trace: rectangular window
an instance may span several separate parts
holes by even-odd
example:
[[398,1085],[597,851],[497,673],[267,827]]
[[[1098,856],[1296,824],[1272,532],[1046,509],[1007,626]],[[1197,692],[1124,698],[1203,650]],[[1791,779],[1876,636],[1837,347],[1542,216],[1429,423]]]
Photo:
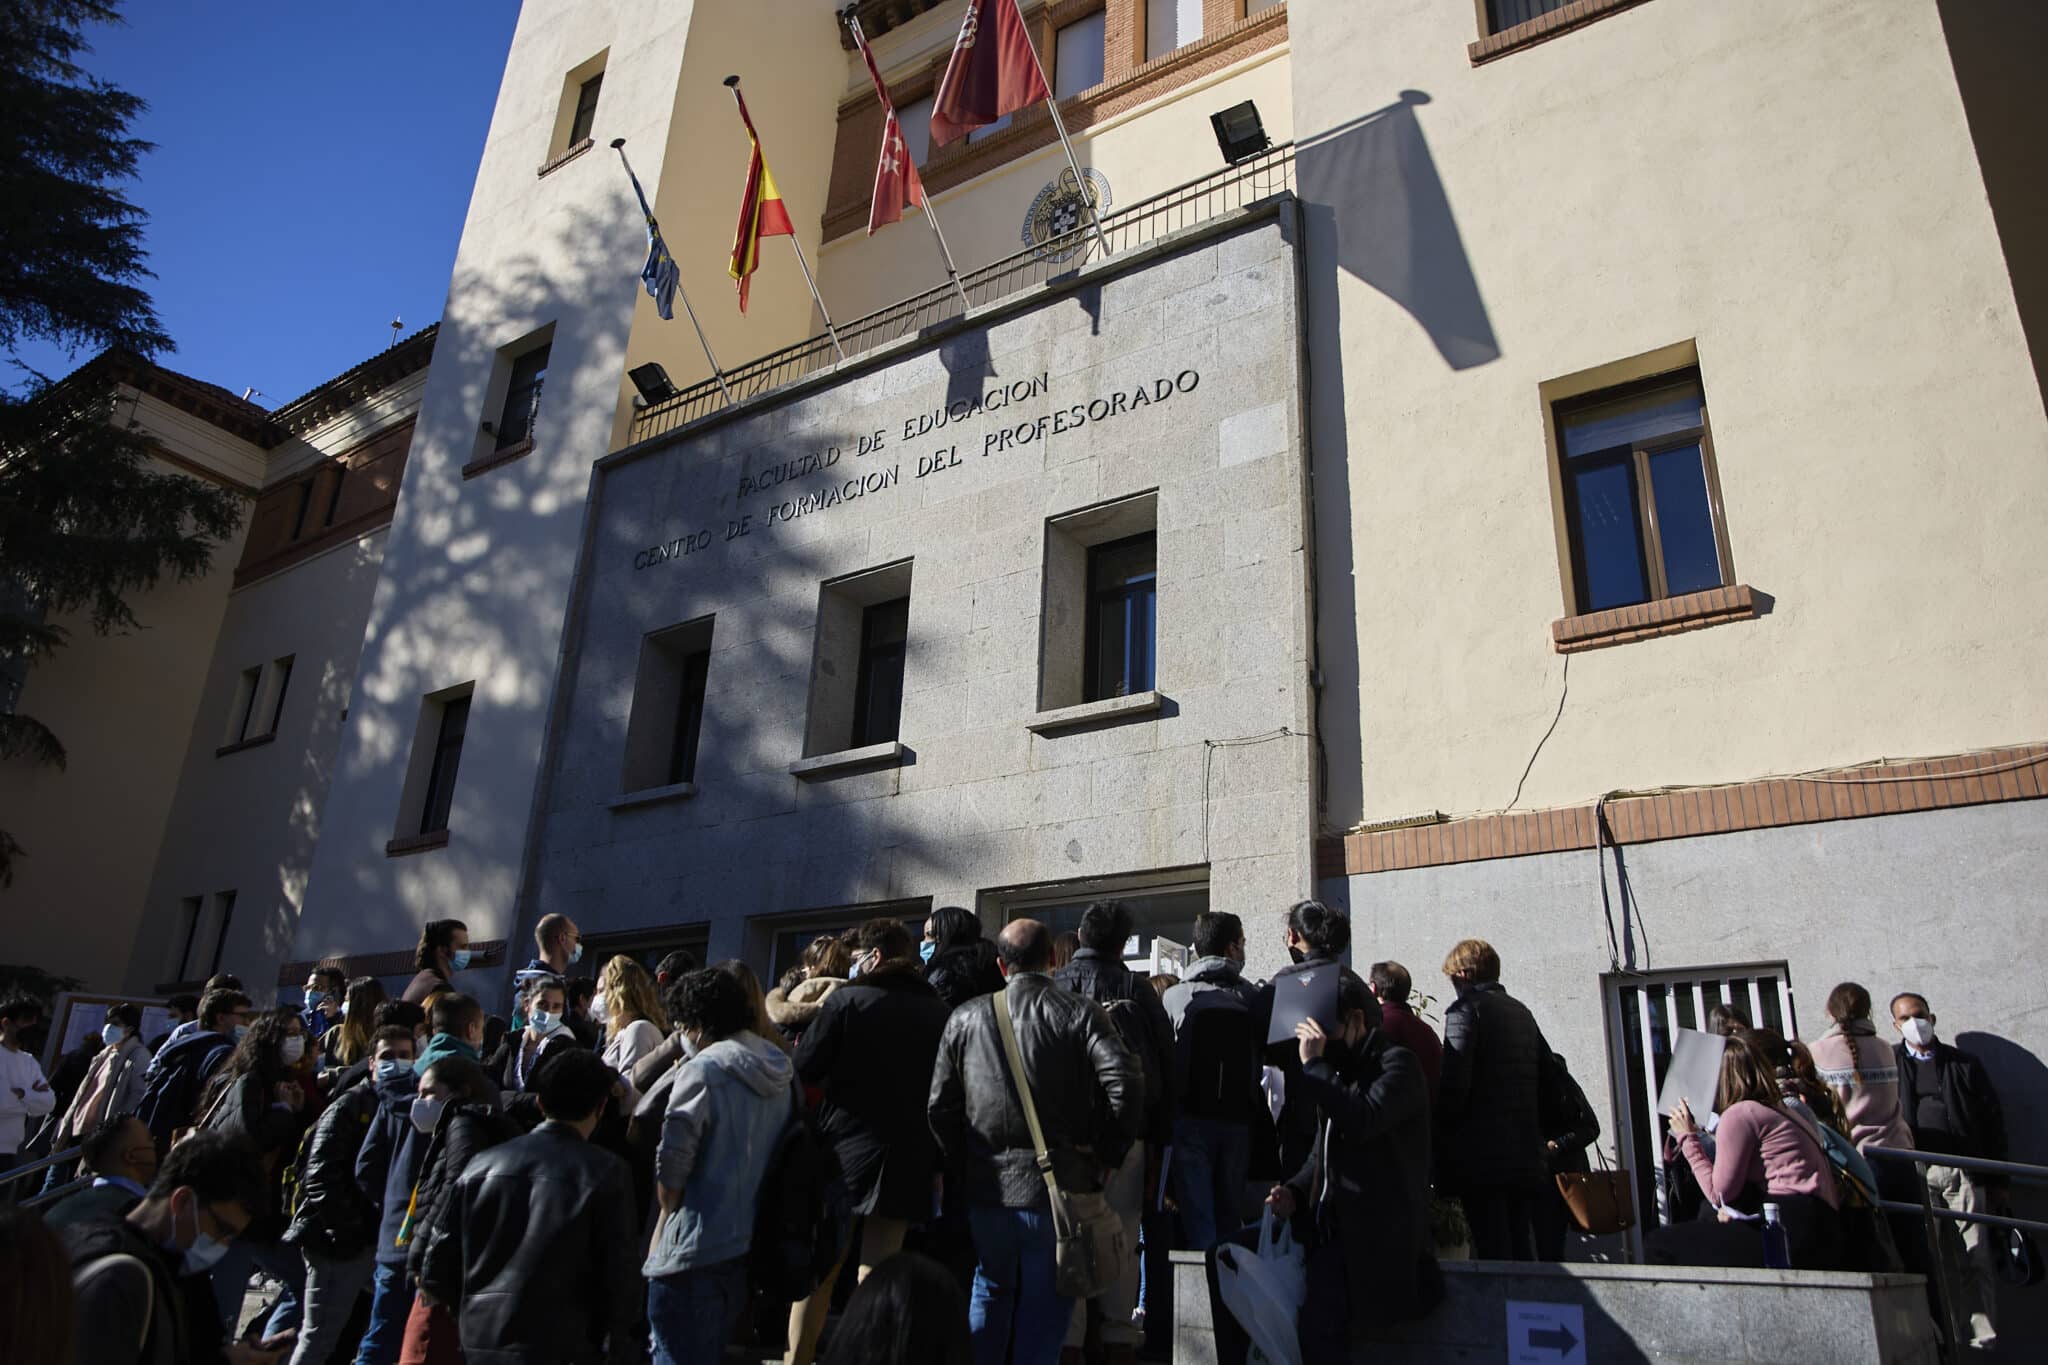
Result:
[[1063,101],[1102,83],[1105,69],[1105,33],[1106,11],[1098,11],[1058,28],[1055,36],[1054,81],[1055,97]]
[[934,97],[927,96],[900,106],[897,111],[899,123],[912,163],[923,166],[928,158],[930,123]]
[[[1638,1209],[1656,1211],[1656,1221],[1644,1220],[1646,1230],[1671,1220],[1665,1192],[1657,1176],[1667,1123],[1656,1103],[1681,1030],[1711,1032],[1711,1012],[1718,1005],[1735,1009],[1749,1026],[1771,1029],[1790,1039],[1798,1034],[1788,967],[1781,961],[1650,973],[1615,973],[1602,978],[1610,1060],[1616,1080],[1614,1099],[1621,1108],[1615,1126],[1621,1166],[1636,1173]],[[1580,1076],[1581,1084],[1597,1105],[1599,1095],[1590,1077]]]
[[312,501],[314,480],[309,478],[300,483],[296,491],[295,513],[290,538],[293,542],[300,539],[305,528]]
[[1170,53],[1199,40],[1203,32],[1203,0],[1145,0],[1146,60]]
[[440,709],[438,732],[427,781],[418,834],[436,833],[447,829],[470,708],[470,697],[466,695],[446,701]]
[[590,139],[603,78],[602,71],[580,83],[568,138],[568,146],[573,146]]
[[541,345],[514,358],[511,365],[509,384],[497,428],[496,447],[500,450],[531,440],[548,365],[550,345]]
[[1088,567],[1088,608],[1085,700],[1092,701],[1150,691],[1154,685],[1154,637],[1157,575],[1155,533],[1148,532],[1090,548]]
[[1489,32],[1495,33],[1544,16],[1567,5],[1572,0],[1485,0],[1487,17],[1490,25]]
[[709,617],[649,634],[643,638],[629,716],[621,787],[629,793],[694,782],[704,715],[714,618]]
[[250,738],[252,734],[252,724],[261,690],[262,670],[259,666],[243,670],[238,689],[235,718],[228,736],[228,742],[233,743]]
[[992,123],[980,126],[969,131],[964,140],[969,144],[991,137],[1009,128],[1013,120],[1014,114],[1007,114]]
[[1554,409],[1577,611],[1589,613],[1720,587],[1732,582],[1726,531],[1699,373],[1692,369],[1561,402]]
[[270,718],[267,733],[275,734],[279,728],[295,656],[287,656],[272,663],[272,679],[271,690],[273,699],[270,710]]
[[905,597],[865,607],[856,688],[852,748],[898,739],[903,686],[909,600]]
[[182,898],[179,905],[176,933],[177,949],[175,959],[171,965],[171,980],[185,983],[194,979],[196,968],[193,955],[197,942],[203,910],[203,897],[196,895]]
[[216,913],[216,935],[208,975],[213,975],[220,971],[238,893],[232,890],[218,892],[215,897]]
[[336,462],[333,469],[323,520],[323,526],[332,527],[335,523],[341,500],[341,496],[348,468],[345,463]]
[[899,741],[906,676],[909,602],[912,593],[913,561],[906,560],[821,584],[804,747],[806,760]]

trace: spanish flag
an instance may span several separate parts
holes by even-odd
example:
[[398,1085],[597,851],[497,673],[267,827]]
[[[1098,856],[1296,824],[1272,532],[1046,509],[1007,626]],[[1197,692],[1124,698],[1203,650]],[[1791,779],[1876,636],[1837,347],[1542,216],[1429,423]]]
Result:
[[745,314],[751,275],[758,266],[761,239],[770,235],[794,235],[794,228],[765,160],[758,137],[735,78],[731,85],[751,143],[751,156],[729,269],[730,276],[737,281],[740,311]]

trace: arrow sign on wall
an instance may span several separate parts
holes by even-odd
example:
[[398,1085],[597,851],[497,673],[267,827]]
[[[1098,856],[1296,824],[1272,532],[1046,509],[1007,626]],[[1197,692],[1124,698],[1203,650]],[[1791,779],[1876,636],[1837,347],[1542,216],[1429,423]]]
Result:
[[1574,1304],[1509,1300],[1506,1305],[1508,1356],[1510,1365],[1586,1365],[1584,1307]]

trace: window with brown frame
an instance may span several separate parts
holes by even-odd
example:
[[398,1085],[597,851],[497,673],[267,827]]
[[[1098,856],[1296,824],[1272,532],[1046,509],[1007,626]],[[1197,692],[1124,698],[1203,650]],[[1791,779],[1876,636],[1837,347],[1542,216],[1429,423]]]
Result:
[[1735,582],[1701,379],[1696,367],[1555,403],[1553,410],[1577,611],[1589,613],[1721,587]]

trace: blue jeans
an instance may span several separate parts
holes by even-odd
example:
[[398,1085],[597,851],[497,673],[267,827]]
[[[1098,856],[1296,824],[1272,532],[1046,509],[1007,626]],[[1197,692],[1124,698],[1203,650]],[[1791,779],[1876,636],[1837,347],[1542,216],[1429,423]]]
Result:
[[1250,1134],[1246,1125],[1225,1120],[1185,1117],[1175,1120],[1170,1172],[1188,1249],[1207,1252],[1237,1228],[1250,1159]]
[[1056,1285],[1055,1232],[1049,1210],[969,1206],[969,1218],[978,1257],[968,1312],[976,1365],[1057,1365],[1075,1302],[1059,1294]]
[[720,1263],[648,1279],[647,1304],[653,1365],[719,1365],[747,1298],[748,1287],[745,1256]]
[[256,1244],[238,1240],[230,1243],[225,1254],[210,1271],[215,1301],[230,1340],[235,1337],[253,1269],[259,1268],[281,1281],[284,1287],[258,1337],[265,1338],[294,1329],[300,1325],[305,1270],[297,1248],[280,1242]]
[[405,1276],[404,1265],[379,1263],[376,1266],[372,1280],[372,1298],[368,1321],[355,1361],[355,1365],[396,1365],[403,1342],[403,1336],[415,1294]]

